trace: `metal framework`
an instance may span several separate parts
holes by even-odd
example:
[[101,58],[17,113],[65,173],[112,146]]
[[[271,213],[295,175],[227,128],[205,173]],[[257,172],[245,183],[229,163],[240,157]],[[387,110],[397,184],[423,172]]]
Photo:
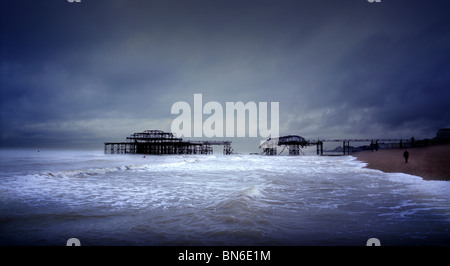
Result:
[[231,147],[231,141],[185,141],[181,138],[177,138],[173,133],[159,130],[146,130],[142,132],[135,133],[126,138],[126,142],[104,142],[104,152],[107,154],[154,154],[158,155],[163,154],[212,154],[213,150],[212,145],[223,145],[224,147],[223,153],[227,155],[233,153],[233,149]]
[[299,155],[301,151],[301,148],[304,148],[308,146],[316,145],[317,155],[323,155],[324,152],[323,147],[323,142],[342,142],[343,144],[342,151],[343,155],[350,154],[350,142],[371,142],[370,146],[372,150],[374,149],[378,150],[378,142],[389,143],[398,143],[398,146],[401,147],[411,145],[410,140],[400,139],[345,139],[323,140],[311,141],[304,138],[300,136],[294,135],[289,135],[276,138],[269,138],[263,142],[261,144],[259,148],[263,149],[262,154],[269,155],[277,155],[277,146],[284,148],[280,153],[281,154],[287,147],[289,151],[289,155]]
[[304,138],[300,136],[294,135],[289,135],[276,138],[269,138],[260,145],[263,150],[263,154],[268,155],[277,155],[277,146],[283,147],[283,150],[279,153],[281,154],[287,147],[289,151],[289,155],[299,155],[301,150],[299,150],[311,144]]

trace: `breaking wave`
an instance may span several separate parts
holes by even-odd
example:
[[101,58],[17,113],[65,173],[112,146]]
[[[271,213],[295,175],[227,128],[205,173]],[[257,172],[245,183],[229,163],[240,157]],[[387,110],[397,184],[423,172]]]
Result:
[[114,155],[68,152],[56,153],[34,156],[10,156],[0,162],[0,201],[1,243],[33,243],[45,239],[42,244],[59,244],[69,234],[93,245],[128,244],[159,245],[164,244],[217,245],[363,245],[369,237],[378,237],[383,243],[421,245],[440,245],[449,243],[450,201],[450,182],[425,181],[418,177],[402,174],[389,174],[365,168],[363,163],[350,156],[330,157],[304,156],[206,156],[202,155],[148,156]]

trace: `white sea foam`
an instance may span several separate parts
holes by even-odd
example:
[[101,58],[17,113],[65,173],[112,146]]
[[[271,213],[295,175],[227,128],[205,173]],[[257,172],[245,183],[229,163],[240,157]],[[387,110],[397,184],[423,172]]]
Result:
[[[402,174],[389,174],[365,168],[365,164],[350,156],[331,157],[309,156],[280,156],[274,157],[241,155],[225,156],[185,155],[163,156],[112,155],[88,152],[44,152],[32,157],[27,153],[8,153],[1,151],[0,183],[1,217],[4,222],[0,233],[7,235],[10,242],[26,242],[30,239],[49,239],[43,244],[52,244],[69,231],[72,237],[85,238],[93,244],[279,244],[364,244],[369,237],[377,237],[393,244],[447,244],[449,239],[450,201],[450,182],[425,181],[418,177]],[[53,238],[42,238],[42,234],[50,234],[49,227]]]

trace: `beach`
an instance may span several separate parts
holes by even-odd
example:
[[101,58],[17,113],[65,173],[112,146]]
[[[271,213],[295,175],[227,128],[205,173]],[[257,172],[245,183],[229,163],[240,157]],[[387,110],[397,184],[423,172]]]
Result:
[[[422,147],[388,149],[384,150],[359,152],[352,154],[354,156],[359,160],[367,163],[367,168],[375,169],[390,173],[403,173],[421,177],[426,180],[441,180],[450,181],[450,144],[441,144]],[[408,164],[406,163],[403,154],[405,150],[409,152]]]

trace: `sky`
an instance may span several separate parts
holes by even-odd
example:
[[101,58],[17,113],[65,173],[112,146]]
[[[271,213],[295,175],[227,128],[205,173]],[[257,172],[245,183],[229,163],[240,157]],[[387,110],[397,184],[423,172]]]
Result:
[[[310,139],[365,138],[433,138],[439,128],[450,128],[450,2],[446,0],[383,0],[379,3],[371,3],[366,0],[85,0],[72,3],[65,0],[0,0],[1,19],[0,42],[0,147],[51,148],[86,148],[103,149],[103,142],[122,141],[132,133],[150,129],[170,131],[172,122],[178,115],[171,114],[171,106],[178,101],[188,102],[193,109],[194,94],[202,94],[203,104],[212,101],[220,103],[225,108],[227,102],[279,102],[279,135],[295,134]],[[260,138],[232,138],[236,150],[257,150]]]

